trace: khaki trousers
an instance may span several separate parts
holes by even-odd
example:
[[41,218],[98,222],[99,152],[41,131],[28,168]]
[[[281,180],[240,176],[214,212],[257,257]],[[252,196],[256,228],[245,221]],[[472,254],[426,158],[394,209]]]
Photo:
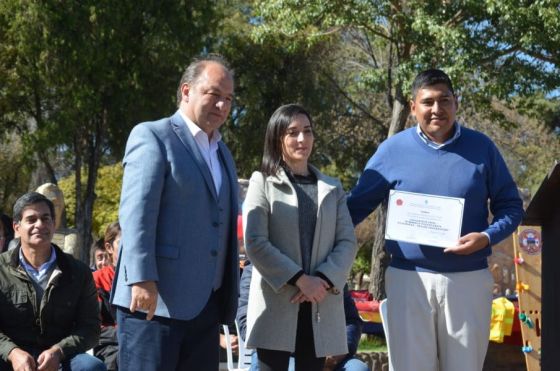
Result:
[[389,334],[390,359],[393,371],[478,371],[482,370],[489,339],[493,281],[491,274],[487,269],[469,272],[451,273],[434,273],[410,271],[389,267],[386,272],[387,314],[387,327]]

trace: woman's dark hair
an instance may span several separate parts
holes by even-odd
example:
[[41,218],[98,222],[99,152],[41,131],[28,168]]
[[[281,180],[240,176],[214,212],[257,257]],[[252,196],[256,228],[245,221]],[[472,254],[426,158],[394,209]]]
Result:
[[2,224],[5,238],[2,245],[1,243],[0,246],[0,253],[6,251],[8,247],[9,242],[14,238],[14,232],[13,227],[12,220],[8,215],[4,214],[0,214],[0,223]]
[[311,125],[313,125],[310,114],[301,105],[295,104],[288,104],[279,107],[272,115],[268,123],[265,136],[265,141],[262,161],[260,171],[266,176],[276,175],[278,172],[283,162],[282,157],[282,139],[285,135],[288,127],[294,120],[297,115],[302,114],[307,117]]
[[121,233],[121,229],[120,225],[118,221],[117,221],[108,225],[105,231],[104,238],[104,242],[107,243],[112,244],[116,237]]

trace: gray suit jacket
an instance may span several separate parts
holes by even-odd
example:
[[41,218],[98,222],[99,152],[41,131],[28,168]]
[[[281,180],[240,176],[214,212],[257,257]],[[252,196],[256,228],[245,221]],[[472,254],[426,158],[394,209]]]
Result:
[[[172,117],[153,122],[147,122],[137,125],[132,131],[129,137],[123,162],[124,173],[119,215],[122,231],[120,255],[113,287],[112,303],[126,308],[130,306],[132,284],[143,281],[157,281],[159,295],[155,315],[188,321],[198,315],[205,306],[213,289],[213,279],[217,265],[218,234],[216,227],[219,213],[218,200],[211,174],[185,122],[177,111]],[[232,195],[228,245],[222,288],[221,323],[230,323],[234,321],[237,305],[239,272],[237,232],[236,226],[238,205],[237,200],[238,188],[235,166],[230,152],[223,143],[219,142],[219,155],[226,169],[222,178],[224,182],[229,181]]]

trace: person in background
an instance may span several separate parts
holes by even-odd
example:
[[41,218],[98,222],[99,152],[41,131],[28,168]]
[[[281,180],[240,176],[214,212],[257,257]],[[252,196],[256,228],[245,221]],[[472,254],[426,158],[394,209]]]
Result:
[[254,266],[247,311],[247,347],[256,348],[260,370],[287,370],[290,356],[294,353],[296,370],[322,371],[327,356],[348,353],[346,337],[342,291],[357,250],[353,226],[346,204],[346,195],[339,181],[325,175],[308,163],[314,144],[313,126],[310,114],[298,104],[288,104],[278,108],[271,117],[266,130],[264,152],[260,171],[253,173],[243,206],[243,220],[245,227],[245,247],[249,259]]
[[60,368],[64,371],[78,370],[101,371],[106,369],[101,361],[85,352],[98,342],[100,321],[95,288],[89,267],[65,253],[57,246],[52,243],[55,216],[54,207],[51,201],[41,194],[34,192],[29,192],[20,197],[16,202],[13,209],[14,229],[20,237],[20,241],[16,248],[0,255],[0,371],[15,370],[56,370]]
[[[449,76],[437,68],[419,72],[412,85],[411,111],[419,124],[386,139],[366,164],[365,169],[348,198],[348,206],[355,226],[361,222],[382,202],[387,199],[391,190],[464,199],[461,234],[455,245],[444,248],[387,239],[385,245],[392,259],[386,273],[385,289],[387,294],[387,323],[391,364],[396,371],[457,371],[478,371],[482,369],[488,345],[492,298],[493,278],[488,269],[487,258],[492,252],[492,246],[510,235],[521,221],[523,210],[517,187],[503,159],[494,143],[486,135],[460,125],[456,120],[458,101]],[[494,218],[489,224],[489,208]]]
[[14,237],[14,231],[12,223],[13,223],[12,219],[8,215],[0,213],[0,253],[8,250],[9,243]]
[[91,263],[90,265],[93,271],[102,269],[103,268],[112,265],[111,258],[109,254],[106,249],[105,242],[103,236],[93,242],[91,249],[91,260],[90,258]]
[[119,247],[120,241],[121,231],[119,222],[113,222],[107,226],[104,236],[104,250],[110,257],[111,264],[93,272],[93,276],[98,295],[101,319],[101,331],[99,344],[94,349],[94,355],[103,361],[109,371],[113,371],[118,370],[118,345],[116,329],[116,314],[115,309],[110,303],[110,294],[113,283],[115,272],[115,268],[118,262]]

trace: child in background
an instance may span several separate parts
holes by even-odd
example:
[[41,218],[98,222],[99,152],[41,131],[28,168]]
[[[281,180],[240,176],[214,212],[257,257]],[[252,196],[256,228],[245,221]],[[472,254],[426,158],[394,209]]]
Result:
[[100,238],[95,241],[92,245],[91,252],[91,261],[90,265],[93,271],[99,270],[107,266],[111,265],[111,257],[107,252],[105,247],[104,238]]

